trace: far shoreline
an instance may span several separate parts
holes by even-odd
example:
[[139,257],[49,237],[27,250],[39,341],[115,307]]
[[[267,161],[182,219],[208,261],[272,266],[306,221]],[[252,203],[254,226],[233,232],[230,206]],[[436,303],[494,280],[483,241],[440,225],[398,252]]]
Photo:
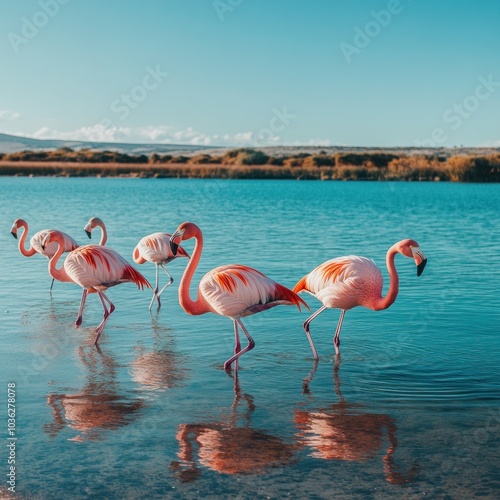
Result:
[[356,165],[339,167],[325,166],[241,165],[171,163],[167,164],[151,163],[102,163],[39,161],[0,161],[0,176],[19,177],[74,177],[159,179],[166,178],[221,179],[244,179],[267,180],[277,179],[290,180],[353,181],[359,180],[374,181],[477,182],[499,183],[498,170],[486,172],[477,172],[473,175],[452,178],[444,165],[441,171],[420,166],[412,169],[402,169],[398,172],[390,171],[386,168],[368,168]]

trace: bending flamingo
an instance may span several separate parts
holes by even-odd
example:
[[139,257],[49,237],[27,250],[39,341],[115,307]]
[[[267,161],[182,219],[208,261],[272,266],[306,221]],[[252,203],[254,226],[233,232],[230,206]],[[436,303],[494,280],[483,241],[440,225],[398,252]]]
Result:
[[[25,242],[28,232],[28,225],[26,221],[22,219],[16,219],[11,228],[11,234],[17,239],[18,228],[22,228],[23,230],[18,246],[20,253],[26,257],[30,257],[38,253],[50,259],[55,253],[57,249],[57,244],[53,243],[42,249],[42,241],[51,229],[45,229],[38,232],[33,235],[30,240],[30,248],[25,248]],[[80,245],[71,237],[65,233],[61,232],[63,239],[63,252],[69,252],[75,249]],[[54,280],[52,278],[50,289],[52,291]]]
[[327,308],[337,308],[342,309],[334,337],[334,342],[336,354],[340,354],[340,333],[345,311],[357,306],[361,306],[374,310],[382,310],[391,306],[396,299],[399,288],[399,278],[395,267],[394,260],[397,253],[414,259],[417,266],[417,276],[421,275],[427,262],[426,258],[416,241],[409,239],[405,239],[393,245],[387,252],[386,261],[390,279],[390,286],[386,296],[382,297],[383,278],[381,272],[372,260],[364,257],[352,256],[341,257],[326,261],[300,280],[294,288],[294,292],[298,293],[305,291],[310,293],[323,303],[322,307],[314,313],[304,322],[303,326],[311,346],[314,358],[319,359],[311,336],[309,326],[312,320]]
[[[96,329],[97,334],[94,343],[96,345],[110,315],[116,308],[104,292],[110,287],[127,282],[134,282],[139,289],[151,286],[145,277],[131,266],[120,254],[108,247],[96,245],[90,245],[82,246],[69,253],[60,269],[55,268],[62,253],[63,237],[59,231],[49,231],[43,242],[44,248],[53,242],[59,246],[49,262],[49,272],[54,279],[65,282],[72,282],[81,286],[83,290],[79,311],[75,325],[80,326],[82,322],[83,310],[88,293],[97,293],[103,306],[104,312],[103,319]],[[109,310],[105,304],[109,304]]]
[[99,227],[101,230],[101,238],[99,244],[102,246],[106,244],[107,240],[107,233],[106,228],[104,223],[101,219],[96,217],[92,217],[85,226],[84,229],[89,239],[91,239],[91,235],[92,231],[95,227]]
[[[268,309],[281,304],[288,305],[295,305],[300,309],[300,303],[309,309],[306,303],[296,294],[289,289],[279,284],[253,268],[237,264],[221,266],[209,271],[199,282],[197,300],[192,300],[189,294],[190,283],[200,259],[203,245],[203,237],[200,228],[193,223],[184,222],[178,228],[170,239],[172,253],[176,256],[180,242],[193,238],[196,242],[194,250],[182,277],[179,288],[179,300],[181,305],[188,314],[199,315],[210,312],[231,318],[234,324],[235,342],[234,355],[224,363],[224,369],[228,370],[233,362],[246,352],[254,348],[255,343],[241,321],[242,317],[248,316]],[[239,339],[238,326],[240,326],[248,340],[248,345],[242,350]]]
[[[188,253],[181,247],[178,247],[176,256],[173,253],[169,243],[171,235],[166,233],[157,232],[144,237],[138,243],[133,252],[133,260],[138,264],[142,264],[147,261],[155,264],[156,270],[156,282],[149,308],[150,311],[156,297],[158,304],[158,311],[161,307],[160,296],[167,287],[173,283],[173,279],[164,266],[177,257],[189,257]],[[161,268],[169,278],[169,282],[158,292],[159,286],[159,268]]]

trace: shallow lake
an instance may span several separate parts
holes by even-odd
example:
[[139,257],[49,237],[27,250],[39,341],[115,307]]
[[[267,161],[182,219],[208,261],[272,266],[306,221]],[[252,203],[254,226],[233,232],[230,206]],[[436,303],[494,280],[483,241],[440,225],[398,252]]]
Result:
[[[0,178],[0,289],[2,424],[4,443],[8,443],[7,384],[15,383],[15,438],[16,492],[20,498],[327,498],[444,498],[497,497],[500,489],[500,186],[440,183],[254,181],[94,178]],[[213,315],[189,316],[178,306],[177,287],[187,261],[179,258],[167,266],[175,281],[164,293],[160,313],[148,314],[151,292],[126,284],[110,289],[107,296],[117,305],[96,348],[91,344],[103,310],[95,294],[89,296],[82,327],[74,328],[81,292],[77,285],[56,282],[51,297],[45,257],[24,258],[9,230],[16,217],[27,219],[31,233],[50,226],[69,233],[81,244],[90,243],[82,228],[91,216],[100,216],[108,226],[108,244],[132,262],[132,250],[142,236],[158,231],[173,232],[182,221],[195,221],[204,232],[205,245],[194,283],[215,266],[232,263],[248,264],[289,287],[323,261],[342,255],[363,255],[374,259],[389,286],[384,254],[393,243],[405,238],[416,239],[429,260],[423,275],[417,278],[414,262],[398,255],[395,262],[401,279],[398,299],[388,310],[377,312],[359,308],[346,312],[342,333],[341,361],[335,359],[332,339],[340,311],[329,309],[312,322],[312,334],[321,359],[316,370],[302,324],[309,314],[284,305],[242,320],[256,341],[256,348],[240,358],[238,379],[227,375],[221,364],[232,355],[234,340],[231,320]],[[7,491],[9,447],[0,455],[1,494]],[[134,266],[154,283],[154,265]],[[311,296],[303,296],[314,312],[321,304]],[[183,246],[192,253],[193,240]],[[91,243],[98,243],[98,230]]]

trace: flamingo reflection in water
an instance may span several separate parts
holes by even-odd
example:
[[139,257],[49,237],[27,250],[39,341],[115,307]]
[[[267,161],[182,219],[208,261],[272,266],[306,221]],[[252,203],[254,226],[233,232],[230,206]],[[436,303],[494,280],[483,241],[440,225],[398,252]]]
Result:
[[[207,468],[222,474],[263,474],[273,468],[286,466],[296,462],[294,455],[298,447],[295,443],[288,444],[280,438],[251,427],[251,416],[255,408],[252,396],[241,392],[237,376],[234,376],[234,400],[228,418],[218,422],[193,424],[182,424],[178,427],[177,438],[179,444],[178,461],[172,461],[171,469],[181,481],[188,482],[193,481],[199,477],[201,473],[196,461],[196,450],[199,464]],[[241,416],[238,413],[237,407],[243,399],[248,407]],[[242,415],[244,423],[237,423]]]
[[140,399],[129,399],[126,394],[120,393],[119,385],[116,379],[116,362],[111,356],[103,354],[99,347],[81,346],[78,351],[79,356],[88,373],[85,386],[79,392],[67,394],[61,393],[50,393],[47,399],[47,404],[52,408],[53,422],[44,425],[44,431],[53,438],[66,426],[81,433],[69,440],[80,442],[100,440],[106,430],[112,430],[127,425],[136,419],[146,404]]
[[[301,443],[309,448],[311,457],[327,460],[336,460],[356,462],[366,462],[377,457],[379,453],[384,447],[384,430],[387,434],[388,447],[383,459],[385,479],[392,484],[403,484],[413,481],[420,468],[414,464],[406,474],[397,471],[393,456],[396,451],[398,443],[396,435],[397,429],[394,419],[388,415],[382,414],[365,413],[360,411],[361,405],[351,404],[345,401],[340,390],[341,381],[339,375],[340,359],[337,355],[334,367],[334,373],[335,391],[339,398],[339,402],[332,404],[330,408],[314,410],[296,410],[294,417],[295,424],[299,431],[297,438]],[[304,381],[304,392],[309,393],[309,383],[312,379],[317,366],[317,361],[310,374]]]
[[161,392],[181,385],[188,375],[187,363],[183,356],[174,349],[174,337],[168,335],[170,330],[160,326],[155,320],[153,320],[154,344],[152,350],[148,350],[142,346],[137,348],[138,353],[131,365],[131,374],[133,381],[137,383],[143,391],[157,391]]

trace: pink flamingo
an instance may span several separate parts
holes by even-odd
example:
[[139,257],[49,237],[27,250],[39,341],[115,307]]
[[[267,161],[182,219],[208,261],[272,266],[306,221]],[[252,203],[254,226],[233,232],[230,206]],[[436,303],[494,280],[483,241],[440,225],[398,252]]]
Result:
[[[173,254],[169,242],[172,235],[165,233],[157,232],[144,237],[138,243],[133,252],[133,260],[138,264],[142,264],[147,261],[154,264],[156,268],[156,282],[149,308],[150,311],[156,297],[158,304],[158,311],[161,307],[160,296],[167,287],[173,283],[173,279],[164,266],[166,264],[178,257],[189,257],[188,253],[181,247],[178,247],[176,256]],[[158,292],[159,286],[159,268],[161,268],[169,278],[169,282]]]
[[[26,249],[25,244],[28,232],[28,225],[26,221],[22,219],[16,219],[11,228],[11,234],[17,239],[18,228],[22,228],[23,230],[18,246],[20,253],[26,257],[30,257],[38,253],[50,259],[54,255],[57,250],[57,244],[53,243],[44,248],[42,247],[42,243],[45,237],[51,229],[45,229],[38,232],[33,235],[30,240],[30,247]],[[75,249],[80,245],[71,237],[65,233],[61,232],[63,239],[63,252],[69,252]],[[50,292],[51,292],[54,284],[54,279],[51,280]]]
[[340,354],[340,333],[345,311],[357,306],[361,306],[374,310],[382,310],[391,306],[396,299],[399,287],[399,278],[395,267],[394,260],[397,253],[414,259],[417,266],[417,276],[421,276],[427,261],[416,240],[406,239],[393,245],[387,252],[386,261],[390,278],[390,286],[386,296],[382,297],[383,278],[381,272],[372,260],[364,257],[352,256],[341,257],[326,261],[300,280],[294,288],[294,292],[298,293],[305,291],[310,293],[323,303],[322,307],[314,313],[304,322],[303,326],[311,346],[314,357],[317,361],[318,357],[310,332],[309,326],[312,320],[327,308],[337,308],[342,309],[334,337],[334,342],[336,354]]
[[104,223],[101,219],[96,217],[92,217],[85,226],[84,229],[89,239],[91,239],[92,230],[98,226],[101,230],[101,238],[99,244],[102,246],[106,244],[107,240],[107,234],[106,227]]
[[[306,303],[296,294],[289,289],[277,283],[258,271],[247,266],[237,264],[221,266],[209,271],[199,282],[197,300],[192,300],[189,294],[190,283],[201,256],[203,244],[203,237],[200,228],[193,223],[183,222],[172,236],[170,242],[173,255],[177,254],[180,242],[194,238],[196,242],[192,256],[183,274],[179,288],[179,300],[181,305],[188,314],[199,315],[210,312],[231,318],[234,324],[235,342],[234,355],[224,363],[224,369],[229,370],[232,363],[246,352],[254,348],[255,343],[243,324],[240,318],[260,312],[281,304],[288,305],[295,305],[300,309],[300,303],[309,309]],[[248,339],[248,345],[242,350],[239,339],[238,324]],[[239,367],[236,361],[235,369]]]
[[[134,282],[139,289],[151,286],[145,277],[137,271],[119,254],[114,250],[108,247],[96,245],[90,245],[82,246],[69,253],[60,269],[56,268],[58,260],[62,254],[64,237],[59,231],[49,231],[43,242],[44,248],[54,241],[58,246],[57,251],[51,258],[49,262],[49,272],[53,278],[63,282],[72,282],[81,286],[83,290],[79,311],[75,325],[80,326],[82,322],[83,310],[88,293],[97,293],[104,309],[103,319],[96,329],[97,334],[94,343],[96,345],[110,315],[116,308],[104,292],[111,287],[126,282]],[[105,304],[109,304],[109,310]]]

